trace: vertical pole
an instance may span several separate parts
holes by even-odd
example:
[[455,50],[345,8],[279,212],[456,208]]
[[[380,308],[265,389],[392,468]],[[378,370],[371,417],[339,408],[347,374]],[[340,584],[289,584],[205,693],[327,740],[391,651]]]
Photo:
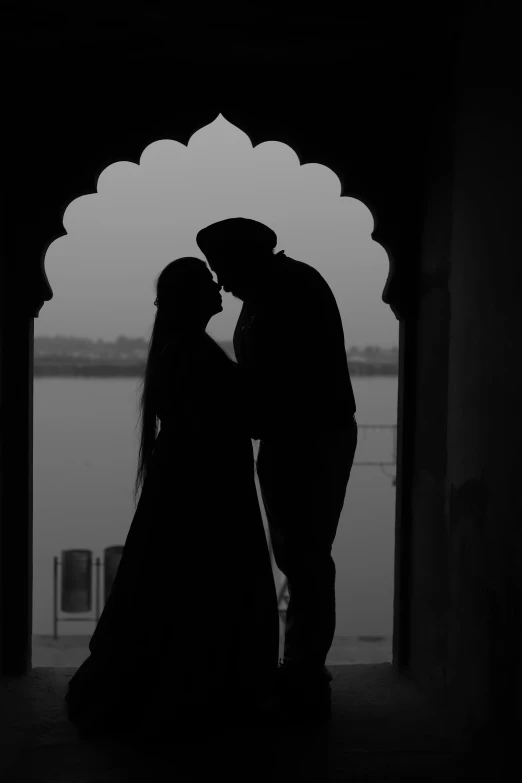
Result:
[[96,623],[98,622],[100,614],[100,559],[98,556],[96,559],[96,619]]
[[[31,670],[32,649],[33,533],[32,523],[33,515],[32,477],[33,345],[34,319],[26,313],[26,282],[9,285],[2,272],[0,303],[0,558],[0,626],[2,630],[0,645],[0,660],[1,674],[5,676],[22,676]],[[2,258],[1,267],[22,267],[22,261],[16,262]],[[6,289],[18,307],[18,312],[9,304]]]
[[[55,226],[60,222],[52,207],[46,204],[43,188],[37,195],[36,178],[30,196],[22,211],[16,197],[0,195],[0,221],[3,229],[0,233],[0,545],[0,675],[17,677],[30,673],[32,666],[33,585],[33,404],[34,382],[34,322],[44,302],[52,298],[53,293],[46,278],[43,259]],[[10,182],[15,171],[11,163],[6,161],[1,171]]]
[[58,560],[57,556],[54,556],[53,573],[53,636],[54,640],[58,640],[58,624],[57,617],[58,613],[57,608],[57,590],[58,568]]
[[397,425],[394,425],[392,432],[393,439],[392,454],[392,461],[395,465],[396,469],[396,474],[392,478],[392,486],[396,486],[397,462]]

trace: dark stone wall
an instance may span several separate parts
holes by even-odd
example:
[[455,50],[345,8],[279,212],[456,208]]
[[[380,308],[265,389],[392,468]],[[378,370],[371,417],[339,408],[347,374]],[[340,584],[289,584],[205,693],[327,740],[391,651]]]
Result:
[[522,695],[518,655],[522,639],[522,560],[520,476],[522,472],[522,374],[512,359],[519,354],[522,331],[522,309],[520,299],[522,272],[519,219],[521,209],[522,154],[521,150],[522,108],[519,95],[505,87],[482,88],[463,86],[455,135],[458,164],[455,171],[454,223],[452,247],[449,406],[448,429],[448,477],[446,519],[448,533],[451,604],[449,623],[447,674],[451,692],[461,711],[468,711],[474,720],[492,719],[509,732],[521,724],[516,708]]
[[409,628],[409,637],[407,666],[417,679],[443,697],[446,650],[446,612],[448,603],[447,550],[446,530],[443,523],[447,466],[446,434],[447,430],[449,371],[448,364],[448,350],[450,315],[450,298],[448,286],[452,230],[453,153],[451,142],[451,96],[447,95],[444,103],[434,107],[431,135],[426,138],[425,177],[425,214],[419,257],[419,293],[416,322],[410,327],[415,336],[415,344],[410,356],[414,405],[404,411],[404,418],[409,419],[413,432],[411,440],[411,468],[408,491],[411,513],[411,530],[407,564],[409,591],[406,599]]
[[[453,91],[454,112],[450,127],[450,153],[433,173],[432,204],[426,213],[417,328],[415,442],[412,478],[412,541],[409,580],[410,631],[409,668],[414,677],[439,697],[455,730],[481,750],[494,747],[515,748],[521,725],[519,708],[522,688],[520,661],[522,617],[522,504],[519,485],[522,472],[522,375],[515,358],[520,355],[522,261],[519,224],[522,207],[522,151],[522,106],[517,81],[519,53],[508,18],[476,13],[461,38]],[[422,284],[432,274],[433,287]]]

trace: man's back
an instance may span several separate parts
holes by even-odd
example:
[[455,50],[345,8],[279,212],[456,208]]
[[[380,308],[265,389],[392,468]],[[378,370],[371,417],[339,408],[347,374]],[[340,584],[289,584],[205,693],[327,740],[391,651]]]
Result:
[[260,414],[260,439],[277,440],[287,436],[309,438],[315,433],[349,428],[356,408],[347,362],[342,322],[335,298],[327,283],[317,270],[309,265],[280,254],[275,259],[275,274],[270,292],[258,303],[245,301],[234,335],[234,347],[238,362],[250,371],[255,404]]

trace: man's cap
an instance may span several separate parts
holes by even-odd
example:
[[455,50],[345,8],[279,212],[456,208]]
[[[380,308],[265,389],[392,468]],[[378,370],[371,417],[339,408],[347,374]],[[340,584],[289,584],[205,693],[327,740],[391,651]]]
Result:
[[254,220],[245,218],[232,218],[216,222],[200,230],[196,236],[196,241],[203,254],[222,251],[234,245],[246,248],[256,245],[271,251],[277,244],[277,236],[274,231],[264,224]]

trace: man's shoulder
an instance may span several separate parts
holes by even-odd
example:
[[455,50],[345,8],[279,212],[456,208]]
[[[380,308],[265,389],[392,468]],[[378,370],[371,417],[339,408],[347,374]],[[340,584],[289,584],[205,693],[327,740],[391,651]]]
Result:
[[318,276],[324,279],[316,267],[306,262],[292,258],[283,253],[282,252],[280,260],[283,266],[292,274],[296,274],[314,277]]
[[282,258],[282,270],[286,279],[291,281],[295,284],[301,282],[304,286],[311,285],[314,287],[321,287],[329,290],[330,287],[318,269],[310,264],[284,255]]

